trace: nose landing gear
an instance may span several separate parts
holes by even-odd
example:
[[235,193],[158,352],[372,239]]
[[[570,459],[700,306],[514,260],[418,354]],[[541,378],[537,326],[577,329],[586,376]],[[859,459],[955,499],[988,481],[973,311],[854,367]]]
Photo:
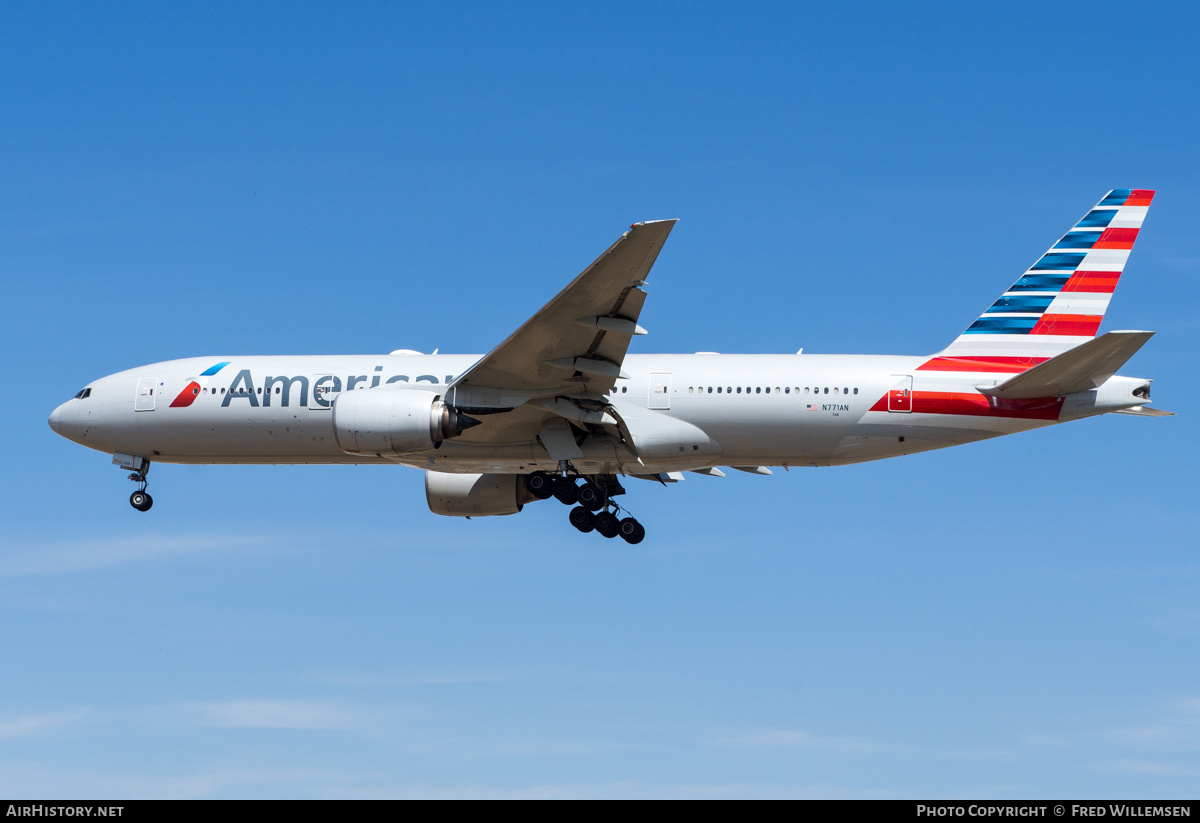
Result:
[[147,475],[150,465],[150,461],[142,461],[139,468],[129,475],[128,479],[138,483],[138,490],[132,493],[130,497],[130,504],[139,511],[144,512],[149,510],[153,504],[153,498],[146,492],[147,480]]

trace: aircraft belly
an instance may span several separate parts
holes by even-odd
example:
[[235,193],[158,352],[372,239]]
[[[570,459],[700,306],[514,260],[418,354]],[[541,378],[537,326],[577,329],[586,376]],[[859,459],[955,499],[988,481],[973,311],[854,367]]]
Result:
[[951,415],[883,415],[872,413],[837,442],[827,456],[827,460],[816,465],[843,465],[900,456],[974,442],[1054,424],[1054,421],[1033,421],[1029,420],[961,418]]
[[181,464],[218,465],[334,465],[392,465],[396,462],[373,456],[352,455],[338,452],[338,454],[322,454],[318,455],[301,453],[289,454],[283,453],[266,455],[232,454],[208,454],[204,455],[186,454],[166,454],[152,456],[152,462]]
[[106,450],[143,455],[160,462],[272,463],[334,463],[377,462],[346,455],[335,444],[329,412],[270,408],[236,412],[200,408],[189,414],[160,415],[157,411],[136,414],[136,428],[106,444]]

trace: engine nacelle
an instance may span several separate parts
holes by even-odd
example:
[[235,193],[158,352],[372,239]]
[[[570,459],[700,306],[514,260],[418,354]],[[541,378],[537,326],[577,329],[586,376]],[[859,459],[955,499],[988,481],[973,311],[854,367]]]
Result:
[[334,401],[332,415],[335,439],[339,448],[348,453],[366,455],[401,454],[425,451],[437,447],[443,440],[458,436],[462,431],[480,423],[443,402],[433,392],[390,388],[377,388],[341,393]]
[[495,474],[458,474],[427,471],[425,481],[428,506],[433,513],[445,516],[460,516],[471,517],[515,514],[522,510],[524,503],[538,499],[526,490],[525,475]]

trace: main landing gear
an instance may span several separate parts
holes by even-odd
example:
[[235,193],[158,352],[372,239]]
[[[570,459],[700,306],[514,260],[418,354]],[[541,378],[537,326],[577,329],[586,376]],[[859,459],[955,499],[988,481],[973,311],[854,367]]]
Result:
[[573,469],[563,468],[559,474],[544,472],[534,472],[526,477],[526,488],[535,496],[541,499],[547,499],[552,496],[564,504],[574,506],[569,515],[569,520],[573,526],[584,533],[595,531],[607,538],[620,537],[630,544],[640,543],[645,537],[645,528],[633,517],[619,518],[620,507],[610,499],[622,491],[615,478],[605,475],[594,480],[573,472]]
[[153,504],[153,498],[146,492],[147,480],[147,475],[150,465],[150,461],[143,461],[140,468],[129,475],[128,479],[138,483],[138,490],[132,493],[130,497],[130,504],[139,511],[144,512],[149,510]]

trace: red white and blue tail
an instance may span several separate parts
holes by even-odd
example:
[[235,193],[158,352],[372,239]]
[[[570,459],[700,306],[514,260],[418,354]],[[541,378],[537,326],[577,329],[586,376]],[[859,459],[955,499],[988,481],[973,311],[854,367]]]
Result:
[[1151,190],[1119,189],[1110,192],[946,349],[920,368],[928,370],[999,372],[1020,372],[1094,338],[1155,193]]

